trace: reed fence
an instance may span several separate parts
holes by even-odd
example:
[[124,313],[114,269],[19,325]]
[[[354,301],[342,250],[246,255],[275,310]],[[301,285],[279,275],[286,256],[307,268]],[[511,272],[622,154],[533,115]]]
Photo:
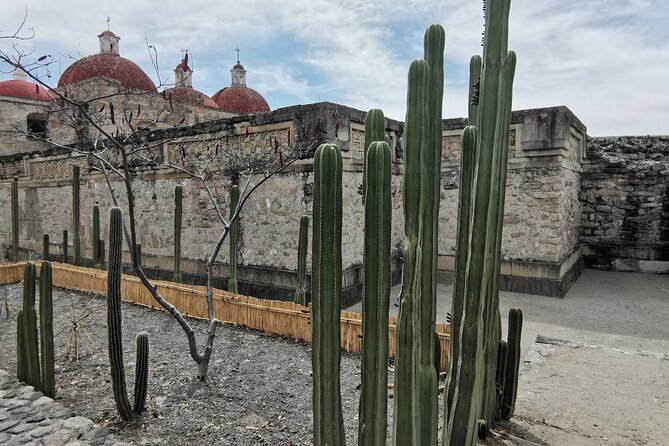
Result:
[[[269,300],[229,293],[215,288],[214,293],[214,303],[216,319],[222,322],[242,326],[272,334],[291,338],[307,342],[311,341],[310,317],[308,308],[291,302]],[[107,271],[52,262],[53,284],[57,287],[105,296],[107,284]],[[206,295],[206,287],[161,281],[152,281],[161,295],[184,315],[198,319],[208,319]],[[341,348],[349,352],[360,353],[362,349],[362,316],[358,312],[341,311]],[[162,309],[136,276],[122,275],[122,300],[155,309]],[[435,326],[441,345],[440,371],[447,371],[450,342],[450,325],[441,323]],[[22,279],[25,262],[0,265],[0,284],[19,283]],[[390,355],[394,356],[396,317],[390,316],[389,333]]]

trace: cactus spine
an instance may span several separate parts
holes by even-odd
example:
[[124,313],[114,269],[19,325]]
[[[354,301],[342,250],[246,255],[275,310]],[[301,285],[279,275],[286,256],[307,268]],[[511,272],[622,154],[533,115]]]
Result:
[[182,281],[181,274],[181,244],[182,222],[182,186],[178,185],[175,188],[174,198],[175,196],[174,219],[174,256],[173,281],[179,283]]
[[315,151],[314,164],[314,185],[312,263],[312,352],[314,446],[332,445],[337,446],[345,444],[344,430],[340,388],[340,360],[341,354],[340,331],[342,259],[341,253],[342,197],[342,170],[343,166],[341,152],[335,145],[323,144]]
[[43,248],[42,259],[44,260],[48,260],[49,256],[49,235],[47,234],[43,234]]
[[229,237],[230,257],[229,268],[228,291],[234,293],[238,292],[237,270],[238,256],[239,222],[239,215],[232,221],[239,202],[239,188],[237,185],[233,185],[230,190],[230,220],[231,218]]
[[34,387],[39,388],[41,384],[40,374],[39,355],[37,323],[37,315],[35,309],[35,284],[36,270],[35,265],[31,262],[27,262],[24,268],[23,297],[23,307],[20,313],[20,322],[17,322],[17,332],[22,338],[20,343],[23,351],[19,356],[22,360],[19,368],[22,380]]
[[360,401],[358,441],[359,446],[384,446],[386,442],[387,421],[389,332],[388,325],[390,285],[391,214],[391,151],[389,145],[384,141],[371,142],[367,150],[365,172],[365,245],[364,264],[365,278],[363,300],[362,340],[363,344],[362,365],[362,384]]
[[135,377],[134,400],[134,411],[137,415],[144,411],[148,385],[148,372],[149,350],[149,338],[147,332],[142,332],[137,335],[136,342],[136,360]]
[[[500,266],[501,238],[511,104],[511,94],[515,63],[515,53],[507,51],[508,19],[511,0],[502,0],[489,3],[486,18],[483,58],[475,56],[471,62],[470,125],[463,133],[461,176],[461,204],[458,225],[458,252],[456,256],[456,283],[453,302],[454,335],[452,341],[451,372],[445,407],[448,422],[444,434],[444,445],[473,445],[481,426],[493,427],[495,416],[497,367],[501,332],[498,295]],[[471,192],[462,196],[467,188]]]
[[15,176],[11,184],[11,205],[12,227],[12,262],[18,262],[19,238],[19,226],[18,203],[18,177]]
[[506,364],[501,412],[501,417],[508,421],[513,415],[515,408],[521,352],[521,336],[523,320],[523,315],[521,310],[517,308],[511,308],[509,312],[508,325],[508,337],[507,335],[508,351]]
[[81,253],[80,248],[80,167],[77,165],[72,165],[72,204],[73,226],[73,240],[74,262],[75,265],[80,265],[80,257]]
[[[405,132],[404,214],[405,220],[405,240],[403,258],[403,271],[396,336],[395,381],[393,432],[393,445],[430,445],[431,441],[423,443],[423,428],[425,419],[429,417],[432,407],[432,389],[422,389],[424,375],[435,374],[432,357],[428,358],[422,356],[423,342],[430,344],[434,341],[432,331],[429,339],[422,339],[421,320],[421,291],[423,260],[421,244],[425,203],[423,192],[425,152],[425,131],[423,124],[427,117],[427,106],[429,91],[429,64],[423,60],[414,60],[410,66],[408,80],[408,99]],[[427,399],[421,398],[424,390],[428,391]],[[424,316],[429,319],[429,313]]]
[[99,247],[100,233],[99,210],[99,206],[95,205],[93,208],[92,234],[93,261],[95,266],[99,265],[100,261]]
[[68,262],[68,231],[63,229],[62,255],[62,260],[63,264]]
[[40,390],[47,396],[52,398],[55,396],[54,353],[53,316],[52,291],[52,270],[50,262],[46,261],[41,264],[40,279],[40,299],[39,303],[40,325],[40,339],[42,372]]
[[309,216],[303,215],[300,220],[300,228],[298,246],[297,276],[298,280],[298,284],[294,298],[294,302],[301,305],[306,306],[306,275],[308,242]]

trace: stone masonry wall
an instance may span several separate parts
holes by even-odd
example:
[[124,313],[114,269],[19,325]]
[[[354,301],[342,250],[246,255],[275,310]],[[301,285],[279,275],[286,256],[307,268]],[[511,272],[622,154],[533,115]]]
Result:
[[588,139],[588,161],[585,165],[580,198],[583,208],[580,240],[587,247],[586,260],[591,267],[622,270],[669,271],[669,136],[642,136],[638,137],[612,137],[592,138]]

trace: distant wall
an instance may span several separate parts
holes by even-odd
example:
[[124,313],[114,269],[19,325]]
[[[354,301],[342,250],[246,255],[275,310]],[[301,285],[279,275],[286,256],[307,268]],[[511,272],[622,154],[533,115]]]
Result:
[[669,136],[640,136],[636,137],[608,137],[588,138],[588,159],[584,166],[580,198],[583,211],[581,217],[581,241],[585,246],[584,255],[589,267],[628,271],[669,272]]

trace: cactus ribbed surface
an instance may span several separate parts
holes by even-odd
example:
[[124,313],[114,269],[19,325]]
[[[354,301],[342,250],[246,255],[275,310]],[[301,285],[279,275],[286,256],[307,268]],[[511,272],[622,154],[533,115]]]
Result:
[[342,261],[341,248],[342,222],[342,174],[343,164],[340,150],[335,145],[323,144],[315,151],[314,162],[314,183],[312,265],[312,358],[314,445],[319,446],[333,445],[340,446],[345,444],[345,440],[340,388],[340,361],[341,357],[340,332]]
[[73,237],[74,265],[80,265],[81,258],[80,257],[81,253],[80,248],[80,167],[77,165],[72,165],[72,206],[73,228]]
[[17,340],[16,344],[17,362],[17,379],[22,382],[28,382],[26,350],[24,340],[23,315],[23,310],[19,310],[17,314]]
[[501,413],[503,419],[508,420],[512,417],[514,412],[517,393],[518,379],[521,355],[521,336],[523,320],[523,315],[521,310],[517,308],[511,308],[509,312],[508,325],[508,334],[507,338],[508,348],[504,386]]
[[[428,63],[423,60],[414,60],[410,66],[408,80],[408,94],[405,133],[404,215],[405,219],[405,240],[403,258],[402,290],[400,295],[399,312],[396,331],[396,345],[394,393],[393,446],[432,444],[423,442],[425,424],[432,410],[431,389],[423,389],[424,378],[435,373],[433,361],[433,349],[430,355],[421,355],[424,341],[433,346],[433,333],[429,332],[429,339],[422,339],[422,317],[430,319],[431,314],[423,315],[421,303],[423,257],[421,247],[425,201],[423,192],[426,134],[424,123],[428,112],[429,81],[430,71]],[[427,399],[423,399],[423,390],[428,390]],[[433,427],[429,426],[430,434]]]
[[297,274],[298,284],[294,298],[294,302],[300,305],[306,306],[306,280],[307,260],[308,242],[309,216],[303,215],[300,220],[300,228],[298,246]]
[[52,270],[50,262],[44,261],[41,266],[40,275],[40,299],[39,304],[40,326],[40,335],[41,359],[42,369],[40,390],[48,397],[54,398],[55,392],[54,357],[55,359],[54,346],[53,319],[52,286]]
[[28,261],[24,268],[23,296],[22,321],[23,348],[25,353],[23,357],[25,361],[23,364],[25,371],[26,382],[34,387],[39,388],[41,384],[40,372],[37,321],[37,314],[35,308],[35,287],[36,269],[34,263]]
[[137,335],[136,342],[136,360],[135,377],[134,400],[134,412],[138,414],[142,413],[144,410],[148,386],[149,338],[147,332],[142,332]]
[[508,343],[501,339],[498,344],[498,357],[496,373],[496,388],[495,419],[497,421],[501,420],[501,415],[507,368],[508,350]]
[[514,53],[507,50],[510,0],[487,2],[483,57],[473,57],[471,63],[469,125],[463,133],[461,176],[461,199],[456,252],[456,281],[454,289],[452,353],[446,404],[447,427],[444,431],[444,446],[474,445],[480,426],[493,427],[497,394],[496,378],[501,332],[498,295],[501,253],[501,242],[512,87],[516,59]]
[[68,231],[63,229],[62,255],[62,260],[63,264],[68,262]]
[[[239,226],[239,214],[236,219],[231,222],[229,234],[229,243],[230,253],[228,287],[228,291],[234,293],[238,292],[237,270],[238,258]],[[237,185],[233,185],[230,190],[230,219],[232,219],[239,202],[239,188]]]
[[100,239],[99,241],[98,239],[98,253],[99,259],[98,257],[100,267],[104,269],[105,261],[105,243],[104,239]]
[[109,251],[107,297],[108,346],[111,371],[112,385],[115,402],[120,415],[125,420],[132,418],[133,413],[127,396],[123,358],[122,332],[121,295],[121,282],[122,260],[123,227],[121,208],[112,208],[110,212],[109,231]]
[[365,244],[364,265],[365,277],[362,307],[362,381],[359,416],[358,445],[363,446],[382,446],[386,445],[387,419],[389,334],[388,326],[390,283],[391,218],[392,214],[391,195],[391,165],[392,157],[390,148],[384,140],[371,143],[367,150],[365,170]]
[[43,234],[43,248],[42,259],[44,260],[48,260],[49,256],[49,235],[47,234]]
[[363,150],[363,202],[366,195],[364,188],[366,187],[365,172],[367,150],[373,141],[385,141],[385,119],[383,111],[379,109],[370,109],[367,113],[365,119],[365,138]]
[[12,256],[11,260],[14,262],[18,262],[19,236],[19,222],[18,199],[18,177],[15,176],[11,184],[11,206],[12,228]]
[[182,186],[178,185],[175,188],[174,196],[175,200],[174,213],[174,256],[173,281],[179,284],[182,280],[181,273],[181,245],[182,223],[182,197],[183,193]]
[[99,208],[96,204],[93,208],[92,227],[92,239],[93,259],[93,263],[96,267],[100,262],[99,248],[100,232]]

